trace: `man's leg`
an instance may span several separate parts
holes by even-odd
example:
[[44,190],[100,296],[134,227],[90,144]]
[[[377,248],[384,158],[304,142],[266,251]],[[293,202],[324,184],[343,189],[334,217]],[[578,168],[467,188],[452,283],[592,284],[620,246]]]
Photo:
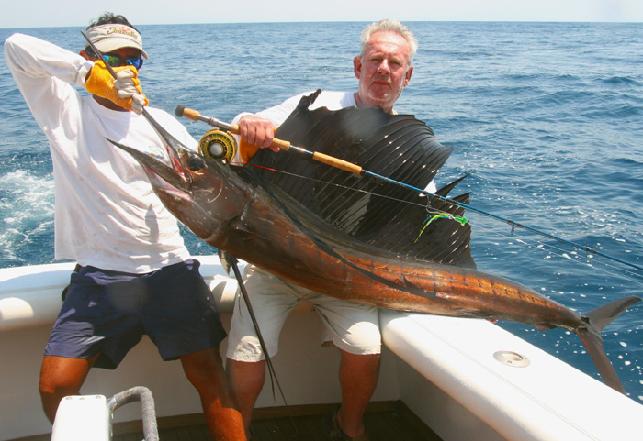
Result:
[[93,359],[67,358],[55,356],[44,356],[42,360],[39,381],[39,388],[43,409],[49,420],[53,423],[59,404],[63,397],[70,395],[78,395],[81,387],[93,363]]
[[217,348],[199,351],[180,357],[181,362],[187,378],[196,389],[199,395],[210,432],[215,441],[245,441],[246,438],[243,427],[242,415],[234,408],[231,394],[226,379],[220,355]]
[[365,434],[363,418],[368,403],[377,385],[378,380],[381,344],[381,336],[379,330],[379,314],[377,308],[351,303],[323,295],[318,295],[311,299],[317,311],[323,316],[326,323],[324,341],[331,341],[340,351],[341,358],[339,373],[340,384],[342,391],[342,406],[336,416],[336,423],[345,435],[358,438]]
[[[246,431],[249,435],[254,405],[264,385],[266,364],[263,352],[245,301],[238,297],[235,302],[228,339],[227,364],[226,369],[235,404],[242,414]],[[294,307],[298,300],[291,287],[272,275],[257,269],[249,264],[245,270],[245,279],[244,284],[251,299],[256,318],[270,356],[274,357],[277,352],[279,335],[290,310]]]
[[339,375],[342,392],[342,405],[337,417],[339,425],[346,435],[353,437],[362,435],[365,431],[363,417],[368,403],[377,385],[378,379],[380,354],[366,355],[355,355],[340,349],[341,361]]
[[254,362],[237,361],[228,357],[226,368],[230,385],[236,405],[242,414],[246,433],[249,433],[249,429],[252,418],[255,403],[264,385],[265,379],[265,360]]

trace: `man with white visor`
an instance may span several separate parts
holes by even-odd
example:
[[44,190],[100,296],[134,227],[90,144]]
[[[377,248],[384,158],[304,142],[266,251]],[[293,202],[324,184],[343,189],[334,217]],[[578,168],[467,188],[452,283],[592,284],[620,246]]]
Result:
[[[74,259],[77,263],[65,292],[62,308],[52,330],[42,358],[39,386],[44,411],[52,423],[62,397],[78,394],[91,367],[114,369],[143,335],[149,335],[164,360],[180,360],[186,376],[199,394],[210,432],[215,440],[246,440],[241,415],[233,407],[219,353],[219,344],[225,336],[211,293],[199,273],[199,262],[191,258],[180,234],[176,220],[155,194],[145,172],[131,156],[108,142],[108,138],[128,145],[149,147],[159,154],[164,154],[163,142],[145,117],[140,114],[147,101],[142,92],[138,74],[147,55],[143,50],[141,35],[125,17],[105,14],[86,28],[86,34],[101,55],[86,45],[79,55],[56,46],[52,43],[22,34],[13,34],[4,45],[7,64],[28,106],[50,143],[55,187],[55,259]],[[147,106],[147,112],[173,136],[189,148],[196,148],[196,142],[176,119],[160,109]],[[117,71],[117,79],[113,78],[106,65]],[[76,87],[85,89],[89,94],[79,92]]]

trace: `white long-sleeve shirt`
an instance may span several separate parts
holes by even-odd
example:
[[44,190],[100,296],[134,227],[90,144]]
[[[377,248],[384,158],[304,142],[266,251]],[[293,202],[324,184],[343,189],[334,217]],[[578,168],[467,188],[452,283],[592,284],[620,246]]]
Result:
[[[50,142],[55,186],[55,259],[75,259],[80,264],[106,269],[138,273],[151,271],[189,258],[175,218],[155,195],[142,167],[129,154],[108,143],[108,138],[134,148],[164,154],[162,141],[145,118],[134,113],[114,111],[97,103],[92,96],[78,91],[76,86],[83,86],[86,75],[93,65],[76,54],[39,39],[21,34],[14,34],[5,41],[6,62],[35,119]],[[176,119],[160,109],[148,107],[149,113],[174,136],[189,148],[196,148],[196,142]]]

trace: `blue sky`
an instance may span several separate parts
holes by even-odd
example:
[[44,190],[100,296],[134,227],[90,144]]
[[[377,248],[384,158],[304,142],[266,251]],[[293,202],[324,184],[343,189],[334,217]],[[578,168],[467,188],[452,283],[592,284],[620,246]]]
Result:
[[607,21],[643,22],[643,0],[387,0],[318,0],[314,1],[296,0],[242,0],[238,1],[196,0],[163,1],[159,0],[114,0],[93,2],[86,0],[11,0],[11,7],[4,7],[0,20],[0,27],[42,27],[83,26],[107,10],[127,16],[135,25],[152,24],[239,22],[283,21],[370,21],[386,17],[418,21],[448,20],[513,21]]

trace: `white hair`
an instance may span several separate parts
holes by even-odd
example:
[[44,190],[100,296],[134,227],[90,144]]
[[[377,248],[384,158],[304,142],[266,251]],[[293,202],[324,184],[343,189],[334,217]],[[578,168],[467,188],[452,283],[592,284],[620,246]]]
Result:
[[410,65],[417,50],[418,44],[411,30],[397,20],[389,19],[382,19],[369,25],[362,31],[361,38],[361,56],[365,54],[367,45],[373,33],[384,31],[391,31],[397,33],[409,43],[410,49],[410,56],[409,63]]

